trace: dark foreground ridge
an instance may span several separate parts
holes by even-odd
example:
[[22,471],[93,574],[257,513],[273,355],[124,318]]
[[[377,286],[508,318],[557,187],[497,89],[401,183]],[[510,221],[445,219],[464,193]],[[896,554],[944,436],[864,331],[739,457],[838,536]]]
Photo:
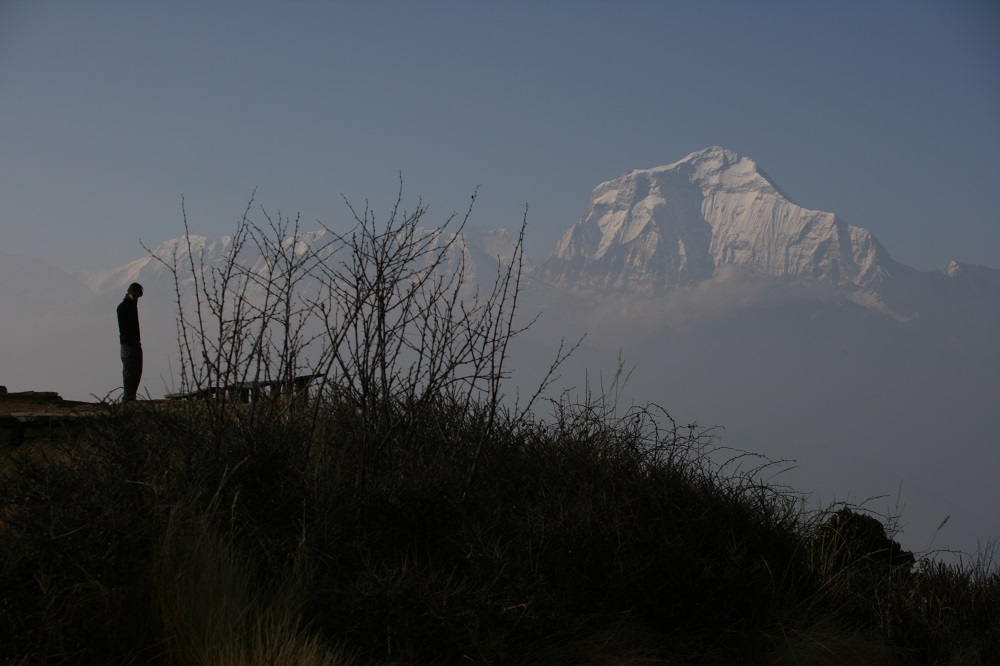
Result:
[[602,403],[556,404],[545,423],[435,395],[419,402],[360,403],[348,391],[298,400],[137,402],[126,405],[70,403],[53,394],[8,394],[0,399],[5,419],[57,414],[79,425],[0,448],[0,663],[7,664],[867,664],[987,664],[1000,662],[1000,577],[987,561],[958,566],[916,559],[886,534],[884,523],[854,506],[807,514],[798,494],[715,464],[711,432],[676,424],[662,411],[635,408],[618,417]]

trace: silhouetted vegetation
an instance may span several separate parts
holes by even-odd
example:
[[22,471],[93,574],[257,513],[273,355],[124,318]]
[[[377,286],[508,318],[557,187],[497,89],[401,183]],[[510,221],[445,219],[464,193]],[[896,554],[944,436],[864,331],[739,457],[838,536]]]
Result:
[[[1000,577],[983,562],[968,567],[923,561],[912,568],[883,532],[880,547],[861,546],[841,524],[869,517],[845,510],[826,516],[807,516],[793,493],[759,484],[749,475],[724,476],[707,455],[708,434],[674,426],[666,415],[640,409],[615,419],[593,405],[562,405],[551,424],[513,419],[440,398],[414,409],[402,435],[408,444],[376,457],[370,447],[387,433],[365,433],[356,404],[327,402],[318,428],[308,419],[276,420],[266,428],[234,421],[217,446],[205,445],[213,416],[204,406],[114,408],[73,441],[24,445],[6,454],[2,489],[3,525],[0,534],[0,654],[11,663],[464,663],[824,663],[813,653],[830,654],[832,663],[859,663],[865,654],[883,663],[993,663],[999,656]],[[478,450],[476,474],[467,475]]]
[[[504,403],[500,387],[506,343],[516,332],[512,314],[518,269],[502,272],[493,297],[465,307],[436,278],[423,281],[441,297],[432,308],[413,286],[413,274],[403,271],[379,288],[360,278],[385,272],[355,269],[354,317],[338,343],[319,343],[326,385],[305,398],[282,395],[245,404],[220,396],[204,401],[113,405],[70,438],[27,443],[5,451],[0,472],[0,663],[13,664],[821,664],[1000,663],[1000,575],[985,557],[971,566],[913,560],[875,519],[854,506],[810,514],[796,492],[760,482],[760,470],[722,464],[711,430],[679,425],[658,407],[619,410],[600,396],[552,400],[544,418]],[[306,349],[293,329],[275,345],[252,323],[299,321],[286,315],[268,320],[266,312],[234,322],[221,306],[221,333],[244,337],[219,341],[197,324],[179,335],[197,385],[299,370]],[[369,237],[395,248],[392,223]],[[326,335],[338,335],[341,318],[324,319]],[[354,235],[353,257],[371,250]],[[410,244],[424,262],[432,246]],[[266,361],[255,356],[254,347],[276,350]],[[320,314],[334,302],[313,298]]]

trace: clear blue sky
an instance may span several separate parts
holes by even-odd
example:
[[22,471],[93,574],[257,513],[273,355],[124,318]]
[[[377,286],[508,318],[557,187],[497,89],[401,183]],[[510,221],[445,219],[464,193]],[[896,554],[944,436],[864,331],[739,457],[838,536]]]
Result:
[[477,184],[481,191],[473,221],[478,227],[516,227],[529,205],[529,250],[539,260],[584,212],[591,188],[628,170],[670,163],[708,145],[721,145],[753,158],[802,206],[835,212],[850,223],[870,229],[898,260],[928,271],[954,259],[1000,267],[1000,3],[989,1],[826,2],[514,1],[497,2],[109,1],[0,0],[0,250],[37,257],[68,270],[107,269],[142,256],[139,238],[152,246],[181,233],[181,196],[185,195],[191,231],[217,237],[232,230],[254,186],[267,209],[340,226],[348,215],[340,196],[387,210],[401,172],[406,196],[431,204],[431,224],[464,207]]

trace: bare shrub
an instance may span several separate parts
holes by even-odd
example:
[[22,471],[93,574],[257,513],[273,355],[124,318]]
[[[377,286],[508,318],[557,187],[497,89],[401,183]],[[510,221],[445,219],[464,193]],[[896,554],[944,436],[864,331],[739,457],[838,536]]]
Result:
[[[462,411],[484,405],[490,421],[482,436],[488,437],[494,418],[504,412],[510,341],[532,324],[517,323],[523,264],[525,216],[508,258],[497,257],[494,282],[485,286],[476,281],[462,234],[477,198],[474,193],[464,214],[453,213],[437,227],[423,226],[428,209],[420,200],[412,211],[403,209],[402,181],[397,197],[383,221],[367,203],[360,209],[345,201],[355,223],[347,233],[320,222],[320,231],[303,232],[299,219],[270,215],[262,206],[259,211],[266,223],[254,222],[252,196],[221,258],[210,260],[191,234],[184,210],[184,243],[169,256],[152,255],[172,274],[176,298],[181,394],[212,398],[206,403],[218,430],[237,425],[252,428],[303,403],[305,386],[312,381],[311,404],[314,427],[324,406],[353,409],[371,465],[377,465],[405,442],[412,415],[434,401],[447,401]],[[555,370],[576,346],[560,346],[546,375],[524,404],[514,406],[518,419],[527,414],[552,379]],[[468,465],[468,482],[474,477],[482,439]],[[447,440],[452,433],[442,428],[441,436]]]

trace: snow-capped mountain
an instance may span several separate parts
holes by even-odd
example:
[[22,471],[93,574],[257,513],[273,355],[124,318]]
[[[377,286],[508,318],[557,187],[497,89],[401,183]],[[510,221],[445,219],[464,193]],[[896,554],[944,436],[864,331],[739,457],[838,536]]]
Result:
[[655,294],[674,286],[692,284],[712,278],[722,266],[734,266],[755,273],[777,277],[805,278],[843,287],[875,292],[897,266],[869,231],[848,224],[832,213],[806,209],[793,202],[752,160],[717,146],[693,153],[673,164],[646,170],[634,170],[618,178],[598,185],[593,191],[588,209],[582,220],[566,232],[542,268],[546,279],[563,287],[586,291],[610,289]]
[[130,283],[139,281],[148,289],[147,285],[168,286],[173,290],[173,277],[168,267],[177,258],[179,268],[189,274],[192,253],[197,264],[203,258],[207,267],[219,262],[225,257],[233,239],[229,236],[213,239],[192,234],[189,238],[179,237],[165,242],[148,254],[121,266],[109,270],[80,273],[79,277],[94,293],[101,294],[110,291],[123,294]]
[[[267,280],[266,276],[275,269],[273,262],[275,255],[293,256],[314,255],[317,261],[331,270],[348,257],[350,250],[326,230],[300,232],[295,238],[281,239],[282,250],[269,250],[266,257],[253,242],[238,243],[231,235],[213,239],[196,235],[168,240],[143,257],[111,270],[80,274],[80,279],[96,294],[123,293],[130,282],[142,283],[147,293],[172,294],[178,286],[185,294],[193,285],[193,275],[210,279],[212,272],[224,269],[232,258],[242,274],[256,276],[245,295],[254,294]],[[463,290],[472,295],[479,284],[494,279],[498,262],[508,263],[513,258],[517,240],[505,230],[467,231],[457,235],[432,229],[418,228],[410,241],[427,245],[427,251],[421,251],[419,261],[426,262],[448,243],[442,264],[438,269],[443,274],[463,273]],[[303,292],[315,292],[315,280],[328,279],[330,274],[318,270],[298,283]],[[173,266],[177,268],[179,284],[174,284]],[[413,269],[420,270],[422,266],[414,265]]]
[[[724,279],[783,280],[835,290],[855,302],[907,320],[967,302],[972,307],[1000,285],[1000,270],[954,262],[940,271],[924,273],[896,262],[868,230],[849,224],[833,213],[811,210],[797,204],[751,159],[720,147],[708,147],[666,166],[634,171],[595,187],[585,216],[565,233],[551,255],[539,266],[523,265],[533,288],[549,286],[579,294],[630,293],[658,298],[674,289]],[[164,264],[177,260],[183,274],[191,275],[191,258],[204,267],[222,266],[233,249],[234,238],[189,238],[169,240],[148,255],[113,270],[81,276],[93,292],[120,291],[135,280],[161,293],[174,291],[173,276]],[[444,272],[465,270],[463,281],[470,295],[478,285],[492,283],[499,261],[509,262],[517,239],[504,230],[485,231],[465,230],[448,252]],[[336,262],[342,251],[326,230],[302,233],[294,240],[296,253],[321,252],[325,261]],[[259,274],[269,269],[255,243],[244,243],[237,259],[241,267]],[[443,233],[433,241],[441,244],[451,237]]]

